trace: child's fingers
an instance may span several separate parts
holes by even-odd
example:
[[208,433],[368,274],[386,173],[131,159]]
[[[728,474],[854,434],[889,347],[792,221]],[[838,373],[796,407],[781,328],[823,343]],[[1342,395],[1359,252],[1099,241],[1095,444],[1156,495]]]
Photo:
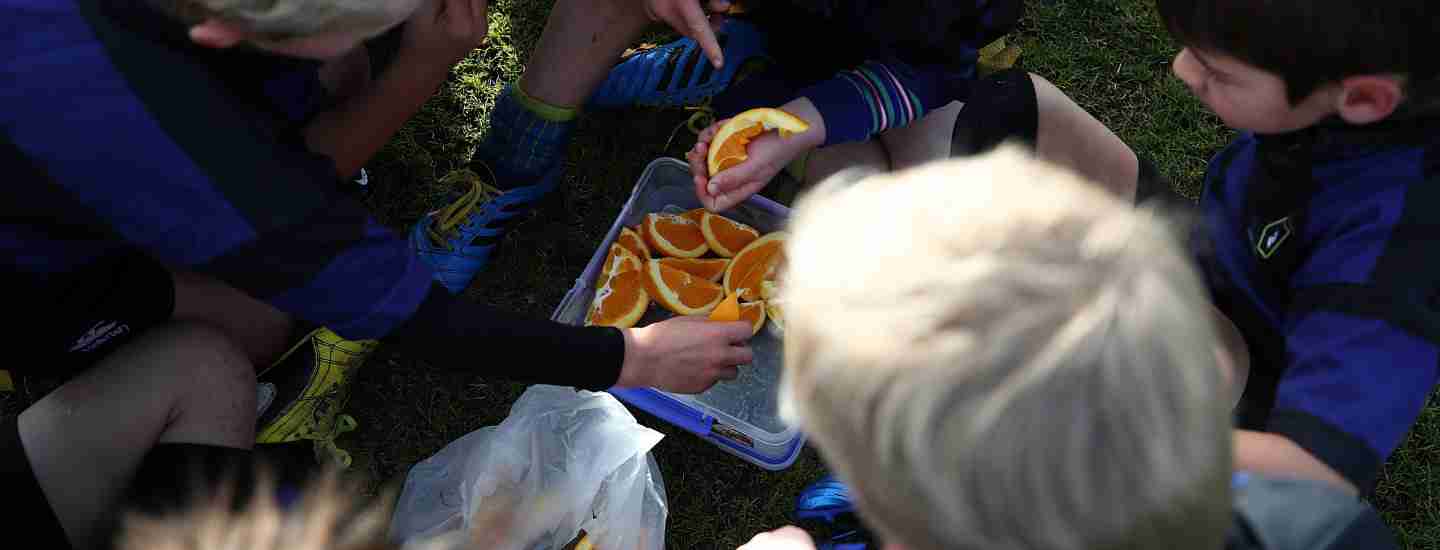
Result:
[[760,168],[755,163],[748,161],[724,171],[709,180],[710,185],[708,188],[709,194],[732,193],[740,189],[750,182],[766,179],[760,172]]
[[685,155],[692,175],[698,178],[704,178],[708,181],[708,168],[705,155],[701,151],[692,150]]
[[731,322],[717,323],[712,322],[708,325],[716,328],[720,338],[734,346],[744,347],[744,343],[750,339],[751,335],[751,323],[744,321],[729,321]]
[[735,366],[730,366],[721,368],[717,377],[721,381],[733,381],[739,378],[739,369]]
[[[753,352],[751,348],[747,346],[733,346],[728,349],[725,363],[729,365],[745,365],[750,364],[753,360]],[[749,327],[747,325],[746,329],[748,338]]]
[[716,200],[716,205],[715,210],[720,211],[728,210],[736,206],[764,188],[766,184],[764,181],[749,181],[742,185],[737,189],[729,191],[720,191],[715,194]]
[[702,50],[716,69],[723,67],[723,54],[708,17],[698,2],[686,2],[681,4],[682,23],[686,33],[700,45]]
[[726,120],[718,121],[705,129],[697,136],[697,143],[703,143],[707,145],[712,141],[720,126],[729,121],[727,118]]

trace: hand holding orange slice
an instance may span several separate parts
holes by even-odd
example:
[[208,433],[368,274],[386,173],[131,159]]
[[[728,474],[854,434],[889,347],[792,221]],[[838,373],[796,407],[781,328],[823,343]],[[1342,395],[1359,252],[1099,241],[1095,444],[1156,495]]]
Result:
[[756,108],[741,113],[732,118],[719,127],[716,134],[710,143],[707,158],[707,166],[711,177],[748,159],[747,145],[754,139],[766,131],[778,130],[781,138],[787,138],[796,133],[801,133],[809,130],[809,124],[798,117],[782,110],[773,108]]
[[707,318],[712,321],[725,322],[739,321],[740,311],[740,305],[738,299],[738,295],[731,291],[710,314]]
[[708,319],[712,321],[725,322],[745,321],[750,324],[752,337],[765,325],[767,308],[765,302],[753,302],[739,303],[737,293],[730,292],[710,314]]

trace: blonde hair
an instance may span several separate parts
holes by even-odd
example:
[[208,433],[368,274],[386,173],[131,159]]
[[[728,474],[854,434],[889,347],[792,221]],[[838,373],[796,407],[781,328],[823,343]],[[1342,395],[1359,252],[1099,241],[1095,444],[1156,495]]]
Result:
[[842,189],[830,183],[801,200],[793,219],[783,294],[787,317],[782,411],[812,437],[830,466],[852,486],[860,512],[883,536],[908,548],[1044,549],[1219,548],[1229,519],[1230,436],[1228,410],[1200,280],[1165,225],[1073,176],[1008,145],[984,157],[942,162],[895,174],[871,177]]
[[[131,512],[124,515],[115,550],[500,550],[531,548],[538,544],[533,526],[523,524],[515,494],[502,490],[490,496],[474,510],[466,528],[450,530],[431,535],[413,535],[400,542],[391,530],[394,495],[389,489],[373,499],[363,498],[353,484],[340,482],[340,473],[330,469],[304,484],[304,495],[286,507],[278,502],[271,472],[261,467],[255,474],[259,481],[250,498],[241,502],[229,481],[220,482],[215,490],[206,489],[186,499],[171,512]],[[593,548],[593,539],[585,530],[580,530],[564,548]]]
[[[377,30],[382,26],[395,22],[401,11],[393,0],[153,0],[161,10],[177,17],[187,24],[197,24],[211,17],[239,23],[255,33],[275,38],[308,36],[330,31],[351,30]],[[418,6],[419,0],[409,0]]]

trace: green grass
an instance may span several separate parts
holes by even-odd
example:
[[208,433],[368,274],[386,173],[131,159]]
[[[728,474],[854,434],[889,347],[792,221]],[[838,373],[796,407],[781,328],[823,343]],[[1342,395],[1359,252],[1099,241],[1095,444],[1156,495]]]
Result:
[[[1168,72],[1175,49],[1144,0],[1033,0],[1016,38],[1024,50],[1021,65],[1050,79],[1151,160],[1187,195],[1194,196],[1207,160],[1230,136]],[[588,261],[646,163],[660,156],[680,156],[691,144],[688,132],[673,133],[685,112],[639,110],[629,112],[588,114],[581,122],[567,161],[562,191],[507,237],[500,256],[467,292],[470,299],[537,317],[547,317]],[[485,372],[486,365],[505,360],[486,349],[456,348],[447,370],[383,348],[361,374],[350,409],[361,425],[341,443],[355,453],[354,473],[370,480],[370,488],[402,481],[409,467],[467,432],[500,422],[524,387],[455,371]],[[490,42],[457,66],[452,79],[371,164],[373,189],[367,201],[384,223],[401,230],[438,202],[447,191],[436,184],[438,177],[465,162],[485,131],[488,112],[505,83],[517,78],[543,27],[551,2],[498,0],[491,3]],[[669,539],[672,548],[734,548],[758,532],[785,525],[797,491],[824,471],[814,451],[808,448],[794,467],[779,473],[764,472],[656,419],[639,413],[640,420],[667,435],[654,452],[665,477],[670,506]],[[1408,548],[1440,548],[1440,412],[1432,405],[1388,465],[1374,499]],[[0,409],[10,415],[39,394],[0,395]],[[663,35],[651,33],[645,40],[664,40]]]

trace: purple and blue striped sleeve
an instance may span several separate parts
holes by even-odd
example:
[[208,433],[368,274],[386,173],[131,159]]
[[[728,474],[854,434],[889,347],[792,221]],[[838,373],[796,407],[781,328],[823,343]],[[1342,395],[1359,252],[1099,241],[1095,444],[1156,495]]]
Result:
[[803,89],[799,95],[808,98],[816,107],[824,121],[827,135],[824,145],[863,141],[888,129],[908,126],[932,110],[942,106],[953,99],[948,91],[949,69],[937,66],[916,67],[897,60],[872,61],[854,69],[843,71],[832,78]]

